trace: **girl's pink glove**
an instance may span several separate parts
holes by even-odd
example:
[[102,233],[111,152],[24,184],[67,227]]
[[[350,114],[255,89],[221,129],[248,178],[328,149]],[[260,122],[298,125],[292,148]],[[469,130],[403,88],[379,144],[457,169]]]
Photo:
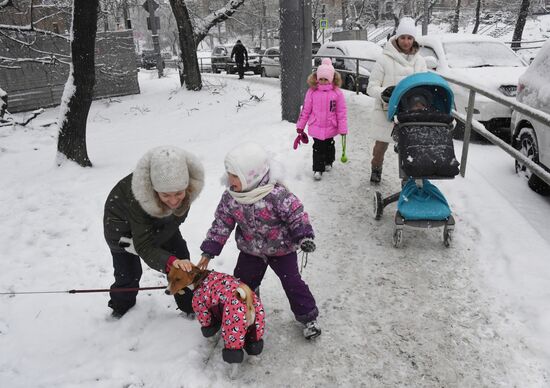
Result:
[[298,147],[300,143],[307,144],[308,144],[309,140],[307,135],[304,131],[303,133],[303,129],[297,129],[298,134],[295,140],[294,141],[293,148],[295,151]]

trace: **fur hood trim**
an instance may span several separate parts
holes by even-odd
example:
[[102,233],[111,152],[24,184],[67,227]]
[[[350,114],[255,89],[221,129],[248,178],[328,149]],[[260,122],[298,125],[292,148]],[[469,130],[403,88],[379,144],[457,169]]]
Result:
[[172,210],[163,205],[153,187],[150,174],[151,166],[151,155],[157,149],[152,149],[145,154],[139,161],[133,174],[132,179],[132,192],[135,198],[146,213],[155,218],[163,218],[171,215],[182,216],[187,213],[192,202],[198,197],[204,186],[204,168],[198,159],[193,155],[183,150],[181,150],[186,161],[189,177],[189,183],[186,189],[186,196],[179,208]]
[[413,43],[410,54],[403,53],[397,44],[397,37],[393,36],[386,44],[383,50],[383,54],[388,56],[405,66],[409,65],[415,61],[417,54],[419,50],[419,46],[415,39]]

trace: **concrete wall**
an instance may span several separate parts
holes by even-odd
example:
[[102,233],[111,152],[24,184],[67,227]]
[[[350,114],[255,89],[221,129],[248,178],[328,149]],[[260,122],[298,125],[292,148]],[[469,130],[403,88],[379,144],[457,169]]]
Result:
[[[15,61],[11,62],[6,60],[0,61],[0,87],[8,93],[8,109],[11,113],[58,105],[68,76],[70,59],[70,46],[67,40],[51,36],[35,35],[31,36],[14,33],[13,36],[20,41],[29,42],[36,40],[32,46],[27,46],[0,35],[0,57],[17,58],[40,58],[49,60],[49,63],[43,63]],[[96,84],[94,90],[94,99],[139,93],[136,59],[133,37],[131,29],[126,31],[98,32],[96,40]]]

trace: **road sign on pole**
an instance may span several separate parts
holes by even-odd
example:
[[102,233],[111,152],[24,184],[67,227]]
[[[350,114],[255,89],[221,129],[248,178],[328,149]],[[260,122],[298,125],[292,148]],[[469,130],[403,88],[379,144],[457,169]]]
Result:
[[319,24],[319,28],[320,30],[324,30],[327,29],[328,25],[328,20],[326,19],[320,19]]
[[155,31],[160,29],[160,18],[159,16],[155,16],[153,20],[154,20],[154,27],[151,23],[151,18],[149,17],[147,17],[147,28],[148,30],[152,30],[154,29]]
[[[146,0],[142,5],[143,8],[149,13],[151,13],[151,11],[149,8],[149,0]],[[159,8],[159,4],[157,3],[153,0],[152,2],[151,0],[153,11],[154,11]]]

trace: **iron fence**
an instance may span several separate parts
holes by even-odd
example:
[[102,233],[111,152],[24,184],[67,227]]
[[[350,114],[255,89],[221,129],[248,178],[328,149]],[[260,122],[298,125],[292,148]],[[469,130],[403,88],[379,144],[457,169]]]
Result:
[[462,155],[461,160],[460,174],[464,177],[465,175],[469,146],[469,142],[472,129],[492,143],[497,146],[510,155],[516,160],[520,161],[536,175],[546,183],[550,185],[550,173],[513,147],[487,130],[483,124],[473,118],[476,92],[500,104],[504,105],[525,115],[530,118],[550,127],[550,115],[544,112],[514,100],[507,99],[495,93],[488,91],[476,86],[446,75],[441,75],[449,82],[465,88],[469,90],[469,97],[466,116],[453,110],[453,116],[465,124]]

